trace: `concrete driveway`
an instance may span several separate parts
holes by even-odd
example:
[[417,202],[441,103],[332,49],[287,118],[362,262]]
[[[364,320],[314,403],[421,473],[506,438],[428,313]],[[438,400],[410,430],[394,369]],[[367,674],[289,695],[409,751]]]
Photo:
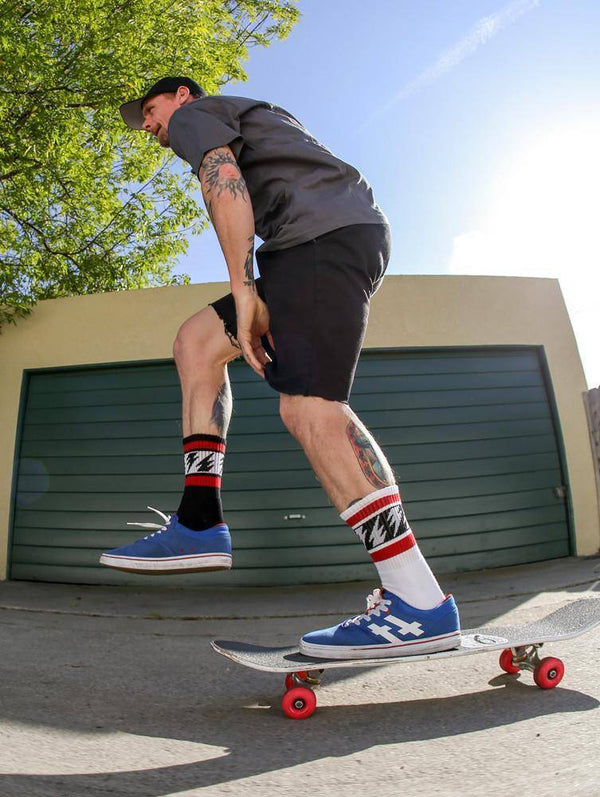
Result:
[[[0,796],[5,797],[63,797],[197,795],[344,795],[348,797],[390,797],[400,795],[505,795],[518,789],[538,795],[600,795],[600,628],[577,639],[547,646],[547,653],[562,657],[568,667],[562,684],[552,691],[539,690],[528,672],[515,677],[500,673],[496,654],[385,667],[330,671],[318,693],[319,709],[306,721],[289,721],[279,710],[283,677],[240,667],[211,652],[209,639],[219,637],[286,645],[305,632],[362,611],[371,583],[278,589],[157,589],[140,577],[141,588],[84,587],[13,582],[0,583]],[[600,587],[600,559],[569,560],[442,578],[442,586],[456,595],[464,628],[486,622],[529,621],[579,597],[593,597]]]

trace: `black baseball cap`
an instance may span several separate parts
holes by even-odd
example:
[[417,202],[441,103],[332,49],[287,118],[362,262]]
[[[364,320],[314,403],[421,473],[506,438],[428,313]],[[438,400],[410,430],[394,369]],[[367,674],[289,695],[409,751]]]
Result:
[[176,92],[180,86],[185,86],[189,89],[191,94],[197,96],[205,96],[205,93],[198,83],[191,79],[186,77],[165,77],[155,83],[141,98],[124,103],[120,107],[120,112],[125,123],[131,128],[140,130],[143,129],[144,118],[142,111],[143,102],[151,97],[167,92]]

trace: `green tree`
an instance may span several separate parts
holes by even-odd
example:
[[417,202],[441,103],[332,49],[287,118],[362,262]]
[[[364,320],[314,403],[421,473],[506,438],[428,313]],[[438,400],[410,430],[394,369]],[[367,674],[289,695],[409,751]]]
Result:
[[284,39],[299,16],[293,0],[140,0],[4,0],[0,5],[0,325],[26,314],[38,299],[68,295],[169,284],[182,280],[172,275],[177,256],[187,250],[186,233],[197,234],[207,225],[206,215],[190,189],[196,178],[188,171],[170,168],[178,161],[172,152],[158,148],[149,136],[127,129],[117,109],[121,103],[143,93],[155,80],[169,74],[186,74],[197,80],[208,93],[217,93],[227,81],[246,79],[242,64],[251,46],[268,46],[275,38]]

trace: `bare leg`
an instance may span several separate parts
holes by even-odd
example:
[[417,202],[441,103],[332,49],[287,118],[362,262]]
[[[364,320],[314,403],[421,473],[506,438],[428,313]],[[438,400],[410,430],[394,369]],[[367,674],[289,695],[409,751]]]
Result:
[[394,474],[382,451],[366,428],[348,405],[315,397],[291,396],[281,394],[281,415],[288,429],[301,444],[318,478],[333,504],[340,513],[347,509],[349,505],[374,491],[395,484]]
[[226,437],[232,410],[232,397],[226,364],[240,355],[240,351],[225,333],[223,323],[213,308],[209,306],[188,319],[181,327],[174,344],[174,355],[181,384],[182,396],[182,419],[183,437],[195,434],[209,434]]
[[[333,504],[362,540],[371,556],[380,576],[383,588],[399,597],[409,605],[418,609],[432,609],[444,601],[444,595],[436,579],[419,549],[401,505],[393,473],[383,453],[366,428],[347,405],[314,397],[281,396],[282,417],[288,428],[301,444],[317,476]],[[398,504],[387,509],[371,504],[375,493],[380,501],[387,492],[388,497]],[[377,513],[356,522],[362,511]]]

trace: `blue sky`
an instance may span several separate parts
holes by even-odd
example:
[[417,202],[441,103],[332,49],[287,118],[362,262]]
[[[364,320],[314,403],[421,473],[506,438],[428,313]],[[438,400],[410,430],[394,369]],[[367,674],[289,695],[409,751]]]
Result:
[[[287,39],[252,51],[246,66],[248,82],[227,85],[223,93],[266,99],[290,109],[332,152],[359,168],[373,187],[376,199],[390,220],[393,236],[393,253],[388,273],[433,274],[516,274],[559,277],[574,326],[590,387],[600,384],[600,355],[597,350],[600,285],[600,239],[597,234],[600,184],[600,2],[593,0],[300,0],[301,19]],[[179,258],[177,271],[189,274],[193,282],[227,280],[227,271],[213,230],[191,239],[187,254]]]

